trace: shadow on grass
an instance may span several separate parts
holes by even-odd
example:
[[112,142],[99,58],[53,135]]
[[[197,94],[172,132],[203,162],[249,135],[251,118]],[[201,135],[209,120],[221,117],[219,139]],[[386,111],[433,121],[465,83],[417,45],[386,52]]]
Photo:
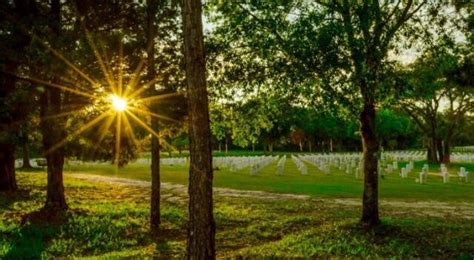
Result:
[[14,230],[12,230],[10,234],[6,234],[10,242],[10,249],[5,256],[6,259],[29,258],[40,258],[45,250],[48,243],[50,241],[56,237],[60,229],[61,225],[67,222],[69,214],[67,211],[51,211],[40,209],[40,210],[28,213],[22,216],[20,227]]
[[10,209],[11,206],[15,203],[20,202],[29,201],[34,199],[32,195],[31,194],[31,190],[29,189],[18,189],[17,191],[13,192],[0,192],[0,208],[4,209]]
[[35,173],[40,172],[46,172],[46,167],[35,167],[27,168],[23,168],[19,167],[21,168],[17,168],[15,169],[19,172],[23,172],[26,173],[31,172]]
[[156,245],[156,249],[153,255],[154,259],[156,257],[166,259],[172,258],[176,258],[177,254],[182,252],[176,252],[176,247],[170,246],[170,242],[174,241],[185,240],[186,236],[185,232],[181,229],[174,229],[163,227],[161,227],[159,231],[155,234],[151,234],[151,239]]

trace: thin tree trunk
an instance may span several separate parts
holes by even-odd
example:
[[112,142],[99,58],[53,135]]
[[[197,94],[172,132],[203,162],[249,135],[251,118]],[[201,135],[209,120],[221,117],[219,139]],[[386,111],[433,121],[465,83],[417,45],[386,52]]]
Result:
[[255,152],[255,143],[252,143],[252,152]]
[[215,225],[213,213],[212,181],[213,177],[212,164],[211,135],[209,123],[209,117],[208,98],[206,82],[206,75],[202,22],[201,17],[202,13],[201,0],[183,0],[183,22],[184,44],[186,67],[186,78],[188,91],[190,153],[189,192],[189,217],[187,251],[187,259],[215,259]]
[[378,195],[378,177],[377,173],[379,145],[375,130],[375,117],[376,113],[374,104],[364,104],[363,110],[360,115],[361,131],[363,148],[364,178],[363,207],[361,222],[368,226],[374,226],[379,224]]
[[443,161],[444,155],[443,141],[441,139],[437,139],[437,144],[436,149],[438,153],[438,162],[442,163],[441,162]]
[[271,141],[268,146],[268,150],[271,155],[273,152],[273,142]]
[[[41,123],[41,127],[43,139],[43,148],[46,153],[47,167],[47,197],[45,207],[46,209],[55,210],[63,210],[68,208],[65,198],[64,191],[63,178],[64,152],[62,147],[54,147],[65,137],[64,124],[61,119],[53,118],[43,119]],[[56,88],[46,88],[43,94],[41,104],[41,109],[42,119],[45,115],[49,116],[61,113],[61,91]],[[59,37],[60,23],[60,0],[53,0],[51,3],[51,13],[52,21],[51,28],[57,38]],[[52,82],[58,81],[56,76]]]
[[300,152],[303,152],[303,144],[301,140],[299,143],[299,146]]
[[312,142],[310,139],[308,142],[308,147],[310,154],[312,151]]
[[221,142],[219,140],[218,142],[218,151],[221,152],[222,152]]
[[443,157],[442,162],[446,164],[450,163],[450,154],[451,148],[450,150],[451,144],[451,140],[449,139],[444,142],[443,151]]
[[329,150],[332,154],[333,150],[333,140],[334,139],[330,138],[329,145]]
[[[160,212],[160,145],[158,137],[152,134],[151,147],[151,194],[150,217],[151,233],[157,233],[159,229],[161,221]],[[148,80],[152,81],[156,77],[155,64],[155,51],[154,40],[157,28],[155,20],[158,6],[156,0],[147,0],[147,74]],[[151,128],[157,133],[159,133],[159,122],[157,118],[151,116]],[[150,107],[151,113],[158,113],[158,107],[154,102]],[[150,96],[158,95],[154,85],[153,84],[150,88]]]
[[226,136],[225,141],[225,152],[227,155],[228,151],[228,139]]
[[32,167],[30,163],[29,148],[29,143],[28,136],[26,133],[25,139],[22,145],[22,156],[23,154],[22,162],[23,160],[22,167],[24,169],[31,169]]

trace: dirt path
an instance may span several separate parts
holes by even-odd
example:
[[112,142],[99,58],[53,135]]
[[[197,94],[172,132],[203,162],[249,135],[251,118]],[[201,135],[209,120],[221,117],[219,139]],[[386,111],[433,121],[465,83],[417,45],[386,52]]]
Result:
[[[407,215],[423,217],[455,217],[467,219],[474,219],[474,203],[466,202],[451,202],[429,201],[411,202],[389,199],[391,200],[380,200],[380,206],[382,211],[386,210],[399,215]],[[361,200],[357,198],[321,198],[315,199],[308,195],[288,194],[259,191],[239,190],[227,188],[219,188],[217,187],[213,189],[215,194],[219,196],[234,197],[243,197],[273,200],[311,200],[318,201],[328,207],[361,207]],[[137,187],[150,187],[151,183],[148,181],[137,180],[124,178],[84,174],[68,174],[67,176],[83,180],[94,182],[98,182],[116,185],[132,186]],[[161,196],[165,199],[171,201],[185,202],[187,195],[187,186],[181,184],[161,183],[161,188],[164,194]]]

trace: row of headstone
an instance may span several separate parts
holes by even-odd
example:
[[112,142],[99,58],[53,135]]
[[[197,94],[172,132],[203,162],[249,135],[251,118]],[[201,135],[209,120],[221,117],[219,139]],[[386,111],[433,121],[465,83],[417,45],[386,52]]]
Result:
[[285,155],[283,156],[279,159],[277,164],[276,175],[282,175],[283,173],[286,160],[286,156]]
[[301,174],[305,175],[308,174],[308,170],[306,165],[296,156],[292,155],[291,157],[293,161],[296,165]]
[[[416,161],[425,160],[427,156],[426,151],[391,151],[387,152],[381,152],[380,160],[401,161]],[[455,152],[451,153],[450,158],[452,162],[474,162],[474,152],[470,151],[466,151],[462,152]]]
[[250,169],[250,173],[251,175],[255,175],[259,172],[265,167],[275,161],[275,160],[279,158],[276,156],[261,156],[263,157],[258,157],[258,159],[251,165]]

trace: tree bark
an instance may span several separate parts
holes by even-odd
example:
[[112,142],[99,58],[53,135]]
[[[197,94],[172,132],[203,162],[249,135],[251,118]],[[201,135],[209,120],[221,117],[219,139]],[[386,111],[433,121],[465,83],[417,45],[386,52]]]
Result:
[[187,259],[215,259],[215,224],[213,214],[212,182],[213,178],[212,164],[211,135],[209,123],[209,119],[208,96],[207,92],[202,21],[202,9],[200,0],[182,0],[183,20],[184,46],[186,68],[186,76],[188,95],[189,123],[190,150],[189,193],[189,223],[188,228],[187,255]]
[[312,142],[310,139],[308,142],[308,147],[310,154],[312,151]]
[[[0,131],[1,129],[0,138],[0,191],[15,191],[17,188],[15,166],[15,152],[16,146],[12,137],[14,134],[12,123],[12,116],[2,116],[0,119]],[[15,91],[15,86],[16,80],[12,77],[5,75],[3,79],[3,84],[0,83],[0,98],[3,100],[9,99],[10,95]],[[7,59],[4,66],[5,70],[13,72],[18,68],[18,63]],[[13,110],[8,112],[14,114]]]
[[268,145],[268,150],[271,155],[273,152],[273,143],[271,140]]
[[[158,137],[152,134],[151,147],[151,194],[150,217],[151,231],[154,233],[158,232],[161,223],[160,210],[160,146]],[[154,43],[157,27],[155,20],[158,6],[156,0],[147,0],[147,76],[149,81],[153,80],[156,76],[155,63],[155,48]],[[159,133],[159,123],[158,119],[152,116],[151,119],[151,128],[157,133]],[[159,113],[157,105],[154,102],[150,107],[151,112],[156,114]],[[150,97],[158,94],[154,84],[150,88]]]
[[22,167],[24,169],[31,169],[32,167],[30,163],[29,148],[29,144],[28,135],[26,134],[24,141],[23,139],[22,150],[22,162],[23,160]]
[[450,154],[451,148],[450,150],[451,145],[451,141],[452,140],[448,139],[446,140],[445,140],[443,148],[443,155],[442,162],[446,164],[450,163]]
[[374,226],[380,223],[378,205],[378,177],[377,173],[379,145],[375,130],[375,118],[376,112],[374,104],[366,103],[360,115],[361,131],[363,148],[364,180],[363,205],[363,209],[361,221],[364,225],[370,226]]
[[17,190],[16,176],[15,171],[15,156],[14,158],[15,150],[15,145],[7,143],[0,143],[0,191],[7,191],[12,192]]
[[[63,210],[68,208],[65,198],[64,192],[63,177],[64,152],[62,147],[54,147],[65,137],[64,122],[59,118],[42,119],[41,128],[43,139],[43,148],[46,153],[47,167],[47,196],[45,208],[51,210]],[[49,116],[59,114],[61,113],[61,108],[62,94],[60,89],[47,87],[41,98],[41,117]],[[51,3],[51,28],[57,38],[59,37],[60,25],[60,0],[53,0]],[[55,75],[53,82],[59,81]]]
[[437,163],[439,162],[438,160],[437,151],[436,146],[437,148],[437,142],[436,137],[432,136],[430,142],[429,146],[428,147],[429,150],[428,155],[428,161],[433,163]]
[[227,155],[228,151],[228,137],[226,137],[225,140],[225,152]]

